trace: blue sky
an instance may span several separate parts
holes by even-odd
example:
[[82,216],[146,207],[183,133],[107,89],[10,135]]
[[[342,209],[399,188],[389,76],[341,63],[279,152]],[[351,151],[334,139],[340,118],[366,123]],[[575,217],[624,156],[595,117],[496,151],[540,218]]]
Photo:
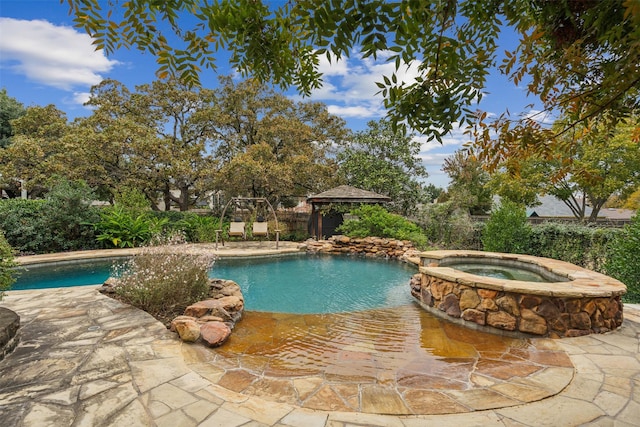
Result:
[[[0,88],[5,88],[10,96],[27,106],[54,104],[66,113],[69,119],[89,115],[91,111],[82,105],[87,99],[90,88],[105,78],[118,80],[133,90],[133,86],[153,82],[157,66],[153,57],[136,50],[121,50],[108,57],[94,50],[88,35],[73,28],[66,4],[61,4],[59,0],[0,0]],[[393,66],[380,61],[362,60],[355,56],[330,65],[326,63],[321,64],[325,85],[314,93],[309,99],[326,103],[330,112],[345,119],[352,130],[365,130],[367,121],[380,119],[385,113],[375,82],[393,70]],[[484,96],[478,108],[493,114],[499,114],[508,109],[512,114],[536,112],[526,109],[534,100],[526,97],[525,89],[514,85],[496,71],[490,76]],[[466,140],[461,130],[456,130],[441,144],[416,136],[422,143],[421,157],[430,176],[427,181],[441,187],[447,187],[448,178],[441,170],[443,160],[461,146]],[[218,75],[206,70],[202,80],[205,87],[215,87]],[[502,48],[511,48],[518,42],[515,35],[505,35],[500,41]],[[221,57],[218,62],[219,74],[232,74],[233,70],[225,66]],[[301,99],[294,93],[290,93],[292,98]],[[411,67],[406,77],[411,78]]]

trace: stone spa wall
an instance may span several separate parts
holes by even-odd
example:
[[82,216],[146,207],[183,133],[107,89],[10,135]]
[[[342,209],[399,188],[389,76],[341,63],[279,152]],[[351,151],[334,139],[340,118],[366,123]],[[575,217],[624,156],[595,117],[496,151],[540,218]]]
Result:
[[[435,314],[455,320],[467,325],[495,328],[502,331],[522,333],[557,338],[608,332],[620,326],[623,319],[623,307],[620,296],[626,292],[626,286],[613,278],[560,261],[529,256],[471,251],[434,251],[421,253],[420,272],[411,279],[411,294],[424,307]],[[453,267],[441,266],[443,261],[453,257],[463,257],[503,259],[509,262],[532,266],[531,270],[545,270],[557,277],[563,277],[565,281],[542,283],[498,279],[478,276],[460,271]]]

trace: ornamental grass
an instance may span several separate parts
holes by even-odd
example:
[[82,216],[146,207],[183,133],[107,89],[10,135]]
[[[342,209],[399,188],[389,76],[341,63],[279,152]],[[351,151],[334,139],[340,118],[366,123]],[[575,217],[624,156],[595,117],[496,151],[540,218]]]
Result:
[[169,238],[154,242],[154,246],[147,246],[127,261],[114,267],[112,274],[117,280],[115,291],[116,295],[119,300],[144,310],[165,323],[170,322],[172,318],[183,313],[186,307],[206,297],[209,291],[208,280],[208,273],[214,262],[214,256],[209,254],[193,254],[184,250],[182,237],[175,235]]

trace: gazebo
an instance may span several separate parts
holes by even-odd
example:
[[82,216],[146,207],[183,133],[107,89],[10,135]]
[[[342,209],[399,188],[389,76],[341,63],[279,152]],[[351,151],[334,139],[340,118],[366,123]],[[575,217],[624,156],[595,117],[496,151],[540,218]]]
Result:
[[335,229],[344,222],[342,212],[332,208],[333,205],[340,204],[378,204],[390,202],[391,198],[369,191],[346,185],[342,185],[318,194],[307,197],[307,202],[311,204],[312,209],[311,214],[309,232],[317,240],[335,235]]

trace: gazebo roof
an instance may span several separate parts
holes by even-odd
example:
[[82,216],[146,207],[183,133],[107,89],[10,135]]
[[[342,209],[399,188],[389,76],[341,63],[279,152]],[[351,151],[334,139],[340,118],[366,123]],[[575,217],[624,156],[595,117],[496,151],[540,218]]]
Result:
[[342,185],[318,194],[307,197],[307,202],[319,204],[324,203],[379,203],[391,201],[392,198],[369,191],[346,185]]

